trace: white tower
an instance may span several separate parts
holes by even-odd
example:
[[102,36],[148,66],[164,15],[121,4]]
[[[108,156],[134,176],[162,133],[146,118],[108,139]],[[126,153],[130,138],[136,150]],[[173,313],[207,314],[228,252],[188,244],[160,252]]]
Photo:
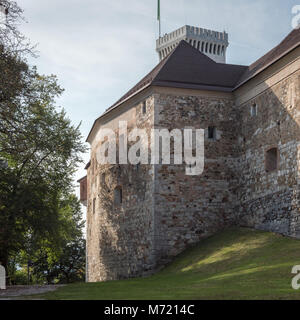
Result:
[[156,41],[156,51],[158,52],[160,60],[164,59],[178,44],[181,40],[185,40],[198,50],[206,55],[218,63],[226,63],[226,50],[229,44],[228,41],[228,35],[225,31],[223,32],[219,32],[191,26],[187,25],[161,37]]

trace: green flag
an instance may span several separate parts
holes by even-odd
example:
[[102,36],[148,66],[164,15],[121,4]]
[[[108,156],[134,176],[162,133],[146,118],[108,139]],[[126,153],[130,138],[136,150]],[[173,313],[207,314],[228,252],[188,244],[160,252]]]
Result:
[[160,0],[158,0],[157,14],[157,20],[160,20]]

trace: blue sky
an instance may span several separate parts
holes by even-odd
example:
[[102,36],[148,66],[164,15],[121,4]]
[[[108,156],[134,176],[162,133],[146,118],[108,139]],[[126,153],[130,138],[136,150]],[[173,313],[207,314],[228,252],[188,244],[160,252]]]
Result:
[[[156,20],[157,0],[42,0],[17,0],[18,4],[23,8],[27,23],[21,26],[22,31],[30,38],[33,43],[38,43],[39,58],[29,60],[37,66],[40,73],[58,75],[59,83],[66,89],[63,95],[57,103],[63,107],[74,124],[82,123],[81,130],[85,139],[95,119],[100,115],[158,63],[158,59],[155,49],[155,40],[158,34],[158,25]],[[229,46],[227,56],[227,63],[248,65],[253,62],[277,44],[291,31],[292,7],[300,4],[300,0],[161,0],[162,32],[166,33],[187,24],[219,31],[226,30],[229,34]],[[77,173],[76,178],[83,176],[85,172],[82,167]],[[88,162],[88,153],[84,158]]]

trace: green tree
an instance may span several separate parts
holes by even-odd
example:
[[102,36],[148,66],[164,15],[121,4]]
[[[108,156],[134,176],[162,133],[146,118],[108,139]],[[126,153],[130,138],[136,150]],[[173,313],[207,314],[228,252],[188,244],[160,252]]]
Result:
[[61,221],[59,231],[54,242],[49,241],[49,239],[44,239],[43,243],[36,244],[27,252],[32,252],[26,256],[33,262],[33,273],[39,281],[50,283],[58,282],[61,283],[66,283],[84,280],[85,274],[85,241],[82,230],[83,230],[84,222],[82,221],[80,204],[76,196],[72,195],[67,199],[61,201],[60,205]]
[[71,236],[70,226],[66,221],[67,212],[73,212],[65,209],[65,202],[70,200],[70,196],[73,192],[73,175],[81,161],[80,154],[86,150],[82,142],[79,126],[73,126],[62,108],[57,107],[56,100],[63,92],[54,75],[48,76],[40,75],[35,68],[28,65],[24,57],[25,53],[32,53],[30,46],[26,43],[26,38],[17,30],[16,26],[22,18],[22,11],[14,1],[0,0],[0,5],[4,5],[7,10],[6,29],[0,28],[0,187],[0,262],[13,273],[16,268],[11,265],[11,261],[24,259],[24,255],[33,255],[32,251],[47,248],[53,256],[53,261],[59,257],[63,247],[67,243],[77,238]]
[[[10,252],[15,252],[23,248],[26,236],[32,229],[37,237],[55,237],[60,222],[59,211],[59,201],[62,195],[69,195],[73,191],[72,178],[80,160],[80,153],[86,151],[81,141],[81,135],[78,127],[74,127],[66,116],[64,111],[57,111],[54,104],[55,99],[63,90],[57,85],[55,76],[45,77],[34,74],[28,96],[14,98],[15,109],[12,120],[5,117],[0,120],[0,158],[6,159],[9,167],[0,169],[0,224],[1,228],[0,241],[0,260],[6,266]],[[7,105],[8,109],[12,104]]]

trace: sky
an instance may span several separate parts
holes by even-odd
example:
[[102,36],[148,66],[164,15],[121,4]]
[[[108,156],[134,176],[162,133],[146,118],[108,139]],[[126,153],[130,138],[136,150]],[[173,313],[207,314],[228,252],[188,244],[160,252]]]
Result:
[[[60,85],[66,90],[60,99],[56,103],[65,109],[73,124],[77,125],[82,122],[80,129],[85,140],[95,120],[155,66],[158,62],[158,56],[155,50],[155,41],[158,36],[157,7],[157,0],[23,0],[16,0],[23,11],[27,22],[19,26],[22,31],[37,47],[39,58],[28,59],[30,63],[37,66],[40,73],[57,75]],[[221,31],[225,30],[229,35],[229,47],[227,53],[227,63],[249,65],[279,43],[292,29],[292,7],[300,4],[299,0],[161,0],[162,33],[168,33],[187,24],[194,26]],[[85,175],[84,165],[76,174],[76,180]],[[83,159],[88,162],[90,154],[86,154]]]

